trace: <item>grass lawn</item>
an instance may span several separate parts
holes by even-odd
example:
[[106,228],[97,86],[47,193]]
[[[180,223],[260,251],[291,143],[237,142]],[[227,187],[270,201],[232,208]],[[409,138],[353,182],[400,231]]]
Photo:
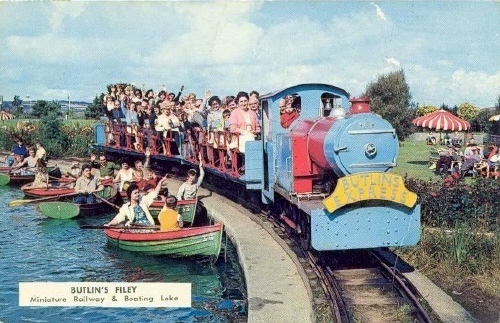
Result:
[[[64,120],[63,124],[65,125],[69,125],[76,126],[74,125],[85,126],[90,126],[97,122],[97,120],[93,119],[71,119],[67,120]],[[24,123],[26,122],[30,122],[34,124],[39,122],[41,120],[39,119],[11,119],[9,120],[1,121],[0,126],[14,127],[16,126],[18,122]]]
[[434,179],[433,180],[440,178],[440,176],[436,175],[433,170],[429,169],[429,158],[432,151],[443,146],[435,145],[427,145],[424,141],[420,142],[410,141],[405,141],[401,145],[397,162],[397,166],[391,172],[404,176],[406,173],[409,177],[424,180]]

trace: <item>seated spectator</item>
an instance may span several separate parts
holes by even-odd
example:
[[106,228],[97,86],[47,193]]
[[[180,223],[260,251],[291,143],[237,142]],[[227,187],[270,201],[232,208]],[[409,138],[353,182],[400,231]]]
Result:
[[468,146],[473,143],[475,143],[473,133],[469,132],[467,132],[464,136],[464,143],[467,147]]
[[431,130],[428,135],[427,140],[426,140],[428,145],[434,145],[436,142],[436,138],[433,132]]
[[486,177],[489,177],[490,171],[491,170],[495,170],[496,167],[500,166],[500,151],[497,146],[493,146],[491,151],[490,151],[488,155],[483,158],[480,164],[477,168],[480,173]]
[[448,145],[446,149],[440,149],[439,152],[439,160],[437,161],[436,170],[439,173],[443,172],[446,173],[450,168],[451,170],[452,162],[455,161],[459,161],[460,157],[458,153],[457,148],[451,145]]
[[469,171],[473,169],[475,164],[481,162],[482,158],[482,157],[479,152],[479,148],[478,147],[474,147],[470,150],[472,150],[472,155],[469,156],[469,158],[465,159],[460,169],[461,178],[462,177],[464,177]]
[[183,226],[183,221],[181,216],[175,209],[177,205],[177,198],[174,196],[167,196],[165,203],[165,207],[163,208],[158,216],[158,219],[160,223],[160,231],[173,231],[181,229]]
[[15,161],[15,155],[20,156],[20,161],[22,162],[24,158],[29,156],[29,153],[27,148],[23,141],[20,137],[15,138],[16,144],[12,145],[12,150],[9,156],[6,157],[6,162],[8,166],[13,166]]
[[475,144],[474,138],[473,138],[469,140],[469,142],[466,147],[464,151],[464,158],[465,160],[469,158],[469,157],[473,155],[473,149],[474,151],[477,147],[478,149],[476,142]]
[[455,131],[452,136],[451,139],[451,143],[454,145],[460,144],[461,142],[460,138],[459,137],[458,131]]

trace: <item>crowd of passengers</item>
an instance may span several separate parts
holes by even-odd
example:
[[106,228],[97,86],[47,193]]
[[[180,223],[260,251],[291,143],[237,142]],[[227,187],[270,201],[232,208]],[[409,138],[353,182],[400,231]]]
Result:
[[[138,134],[145,129],[151,129],[151,133],[160,140],[159,149],[165,149],[161,138],[173,138],[178,149],[172,154],[181,154],[193,158],[192,143],[200,138],[199,132],[202,131],[209,143],[217,145],[221,138],[215,136],[219,133],[227,131],[233,135],[224,139],[233,149],[238,148],[240,152],[244,154],[244,141],[253,140],[260,134],[261,113],[259,107],[259,94],[256,90],[249,93],[240,92],[235,96],[227,96],[221,99],[209,91],[205,92],[204,98],[197,98],[196,94],[192,93],[182,97],[183,86],[177,94],[161,90],[157,94],[151,89],[144,92],[129,85],[119,84],[108,87],[109,90],[103,101],[103,110],[112,124],[121,123],[127,126],[125,131],[132,134],[134,148],[139,149]],[[150,138],[144,138],[143,147],[148,145]],[[112,143],[115,139],[110,136],[108,140]],[[119,143],[123,146],[124,142]]]
[[[112,145],[126,146],[126,133],[131,137],[131,149],[142,150],[151,145],[152,136],[156,140],[157,152],[166,154],[165,138],[171,139],[175,144],[170,147],[170,153],[174,155],[180,154],[186,158],[193,158],[197,153],[194,149],[194,143],[204,141],[216,148],[220,146],[227,147],[228,152],[237,148],[238,152],[243,154],[245,150],[245,141],[254,140],[260,135],[261,119],[261,111],[259,105],[259,94],[256,90],[249,93],[241,91],[235,96],[227,96],[222,99],[208,91],[203,98],[198,98],[193,92],[182,97],[183,86],[177,94],[162,90],[156,93],[151,89],[144,92],[140,89],[124,84],[117,84],[109,87],[108,92],[103,99],[103,109],[109,120],[110,124],[108,139],[108,143]],[[116,124],[122,126],[119,139],[116,136],[116,131],[111,131]],[[146,133],[145,137],[140,135]]]

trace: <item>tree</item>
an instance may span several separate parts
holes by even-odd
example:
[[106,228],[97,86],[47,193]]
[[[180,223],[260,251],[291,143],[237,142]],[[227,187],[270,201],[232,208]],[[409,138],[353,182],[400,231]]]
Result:
[[439,109],[435,106],[431,105],[424,105],[422,106],[417,108],[416,111],[416,116],[420,116],[419,117],[433,112]]
[[44,147],[47,151],[49,155],[55,157],[64,155],[65,151],[67,151],[69,147],[68,146],[69,140],[68,136],[62,129],[63,122],[61,118],[62,114],[60,111],[50,110],[48,113],[41,116],[37,136],[38,140],[42,142]]
[[102,103],[102,99],[100,99],[96,94],[96,96],[93,101],[93,103],[88,105],[85,110],[84,113],[86,119],[98,119],[101,114],[103,106]]
[[18,97],[20,96],[16,95],[13,100],[12,105],[14,112],[13,112],[16,117],[19,117],[24,113],[22,103],[23,101]]
[[380,115],[391,123],[395,130],[401,142],[412,133],[411,121],[415,115],[415,111],[410,106],[411,96],[408,85],[405,80],[405,76],[403,70],[396,71],[385,75],[379,76],[377,81],[369,84],[363,96],[368,96],[371,100],[371,107],[372,111]]
[[457,111],[457,115],[461,118],[465,120],[469,121],[475,118],[479,113],[480,109],[472,104],[468,102],[465,102],[458,107]]
[[484,108],[479,111],[477,115],[474,119],[470,121],[472,130],[478,132],[489,132],[492,126],[492,122],[489,121],[489,118],[494,115],[494,110],[489,108]]
[[46,102],[48,101],[39,100],[33,105],[31,115],[38,118],[47,115],[51,112],[54,112],[56,116],[62,116],[61,108],[60,104],[54,101]]

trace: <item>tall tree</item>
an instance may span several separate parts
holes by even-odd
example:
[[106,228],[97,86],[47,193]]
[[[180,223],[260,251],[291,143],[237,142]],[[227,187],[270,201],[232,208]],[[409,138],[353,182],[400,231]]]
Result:
[[494,115],[494,110],[489,108],[484,108],[479,110],[478,114],[476,115],[474,119],[470,120],[472,131],[483,132],[489,132],[493,124],[493,123],[489,121],[489,118]]
[[460,105],[457,110],[457,115],[461,118],[466,120],[469,121],[475,118],[478,114],[480,110],[479,108],[472,104],[468,102],[465,102]]
[[404,141],[412,132],[411,120],[415,117],[415,112],[410,106],[411,96],[408,84],[406,82],[403,70],[396,71],[385,75],[379,76],[376,82],[370,83],[363,95],[371,98],[371,107],[372,111],[380,115],[391,123],[395,129],[398,136],[399,140]]
[[101,99],[96,95],[94,99],[92,104],[88,104],[88,105],[85,110],[84,114],[86,119],[97,119],[101,114],[103,110],[102,99]]
[[37,138],[42,142],[44,147],[47,151],[49,156],[53,157],[62,156],[68,149],[69,144],[69,140],[68,136],[62,129],[63,121],[61,117],[62,115],[61,111],[50,110],[46,114],[42,115],[40,119],[39,128],[37,134]]
[[436,106],[430,105],[425,105],[418,107],[416,110],[416,116],[422,116],[433,112],[437,110],[438,109]]
[[51,112],[54,112],[56,116],[61,116],[62,114],[61,110],[61,106],[58,102],[52,101],[48,102],[43,100],[38,100],[32,107],[32,113],[31,111],[32,116],[39,118],[43,116],[47,115]]
[[22,115],[24,113],[23,108],[22,102],[23,102],[19,97],[18,95],[15,95],[12,104],[14,116],[18,117]]

